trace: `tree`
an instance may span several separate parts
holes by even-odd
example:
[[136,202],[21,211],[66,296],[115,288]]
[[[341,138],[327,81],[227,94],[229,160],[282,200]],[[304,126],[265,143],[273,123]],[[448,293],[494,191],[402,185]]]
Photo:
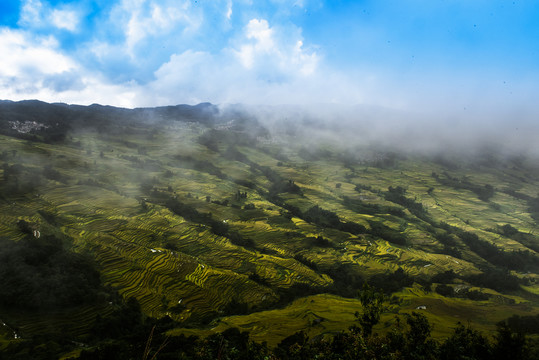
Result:
[[406,314],[407,319],[406,320],[409,327],[409,330],[406,336],[405,358],[410,359],[431,359],[433,360],[438,358],[437,353],[437,343],[430,337],[432,326],[424,315],[412,311],[412,314]]
[[364,283],[362,290],[359,291],[358,296],[363,308],[363,313],[356,312],[355,315],[361,326],[363,333],[368,337],[372,332],[372,328],[379,322],[381,314],[385,308],[383,304],[385,300],[385,297],[383,293],[377,291],[366,283]]
[[522,360],[529,359],[525,336],[521,333],[513,333],[505,321],[498,324],[497,333],[495,337],[494,352],[494,359],[518,359]]
[[459,322],[451,337],[450,337],[440,346],[440,360],[485,360],[492,359],[492,353],[489,341],[478,331],[462,324]]
[[17,222],[17,225],[20,231],[26,234],[30,234],[32,233],[32,229],[29,223],[22,219]]

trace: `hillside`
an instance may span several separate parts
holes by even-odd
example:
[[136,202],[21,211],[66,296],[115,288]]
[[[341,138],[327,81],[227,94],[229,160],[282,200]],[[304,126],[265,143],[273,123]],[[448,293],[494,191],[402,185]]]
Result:
[[170,321],[169,334],[205,336],[234,327],[250,332],[252,340],[274,346],[299,330],[311,337],[339,332],[357,323],[354,313],[363,309],[356,294],[365,282],[387,294],[387,306],[375,331],[390,332],[396,314],[419,311],[431,321],[435,338],[447,337],[460,321],[492,335],[498,322],[513,316],[539,315],[539,236],[536,231],[539,214],[539,168],[536,158],[487,150],[467,154],[438,151],[426,154],[340,141],[338,129],[333,136],[312,137],[316,131],[326,134],[333,130],[320,123],[298,120],[293,127],[278,129],[239,110],[223,112],[211,104],[185,105],[148,109],[123,109],[93,105],[88,107],[27,101],[19,102],[0,102],[0,230],[2,247],[0,251],[0,348],[7,349],[11,344],[54,334],[79,348],[92,343],[101,320],[114,315],[135,299],[144,316]]

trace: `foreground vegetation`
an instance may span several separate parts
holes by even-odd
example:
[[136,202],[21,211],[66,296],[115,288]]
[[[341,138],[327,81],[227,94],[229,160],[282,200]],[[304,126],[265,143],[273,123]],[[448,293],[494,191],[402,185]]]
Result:
[[[509,322],[500,322],[496,333],[491,339],[468,325],[457,323],[448,337],[440,341],[431,337],[432,325],[425,316],[417,312],[395,317],[390,331],[383,335],[373,332],[373,328],[379,321],[384,308],[384,295],[365,284],[359,295],[363,308],[362,313],[355,313],[357,323],[346,330],[330,336],[320,336],[310,339],[302,330],[285,338],[275,347],[271,348],[265,343],[253,342],[248,332],[232,328],[202,338],[196,335],[184,336],[171,336],[166,334],[176,325],[170,318],[158,320],[144,316],[135,300],[131,298],[106,318],[98,318],[90,330],[87,341],[93,345],[75,353],[69,351],[65,358],[75,356],[80,359],[133,359],[138,358],[187,359],[366,359],[535,359],[539,354],[536,342],[528,340],[519,332],[514,332]],[[59,350],[67,351],[76,347],[60,338],[39,337],[9,345],[2,354],[12,359],[54,359]]]
[[[102,358],[116,354],[140,358],[154,325],[152,349],[169,339],[157,358],[205,358],[246,358],[255,354],[284,358],[352,356],[419,358],[410,352],[425,345],[424,358],[443,358],[455,341],[469,342],[468,357],[503,354],[504,340],[533,355],[533,345],[525,345],[524,334],[533,337],[538,306],[539,242],[536,233],[539,170],[531,157],[493,152],[410,154],[355,143],[345,144],[317,136],[317,125],[309,122],[272,129],[239,112],[220,113],[210,104],[133,110],[97,106],[83,107],[33,102],[1,102],[0,107],[0,287],[0,347],[6,355],[27,358],[85,357]],[[354,313],[365,314],[365,303],[357,294],[366,282],[385,295],[379,322],[370,329]]]

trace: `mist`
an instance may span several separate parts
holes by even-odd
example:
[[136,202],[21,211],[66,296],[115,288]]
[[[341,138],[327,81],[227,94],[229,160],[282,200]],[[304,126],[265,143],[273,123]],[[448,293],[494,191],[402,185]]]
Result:
[[270,130],[272,138],[276,141],[296,143],[301,142],[307,146],[329,145],[340,151],[348,151],[356,149],[382,149],[420,155],[435,155],[442,154],[460,156],[470,156],[488,152],[502,156],[528,155],[534,157],[539,156],[539,146],[536,141],[539,131],[539,126],[532,115],[524,110],[513,113],[489,110],[479,113],[471,109],[464,115],[462,111],[456,112],[449,108],[423,112],[364,105],[351,106],[331,104],[314,104],[309,106],[287,105],[278,106],[246,105],[230,105],[220,106],[221,116],[230,117],[240,109],[243,114],[257,121]]

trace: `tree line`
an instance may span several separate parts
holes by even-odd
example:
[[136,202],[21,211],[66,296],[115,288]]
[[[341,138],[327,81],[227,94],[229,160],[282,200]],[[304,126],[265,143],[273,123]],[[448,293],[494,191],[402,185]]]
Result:
[[[179,325],[169,318],[156,319],[144,316],[137,302],[133,299],[128,299],[111,314],[104,317],[97,316],[91,329],[84,339],[85,345],[77,359],[88,359],[97,360],[158,359],[207,360],[213,359],[232,360],[301,360],[322,359],[335,360],[339,359],[424,360],[499,360],[514,359],[525,360],[537,358],[537,342],[527,337],[524,332],[514,331],[512,318],[499,323],[495,335],[490,337],[468,325],[457,323],[449,336],[444,339],[436,339],[432,337],[433,326],[425,316],[417,311],[395,316],[390,332],[380,334],[375,330],[385,309],[386,297],[373,287],[365,286],[357,294],[362,306],[355,315],[358,322],[348,329],[332,335],[311,338],[302,330],[285,338],[275,347],[270,347],[266,344],[253,341],[248,332],[233,328],[204,337],[192,335],[168,336],[166,332]],[[45,336],[11,343],[1,354],[13,359],[54,359],[78,346],[65,338]],[[314,327],[320,322],[314,322],[310,325]]]

